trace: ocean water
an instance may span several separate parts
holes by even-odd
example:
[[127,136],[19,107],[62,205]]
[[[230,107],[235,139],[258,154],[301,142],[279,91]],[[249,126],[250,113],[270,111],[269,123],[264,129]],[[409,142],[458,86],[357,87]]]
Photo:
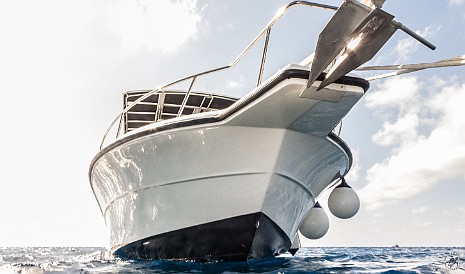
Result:
[[105,248],[79,247],[30,247],[28,248],[0,248],[0,273],[465,273],[465,247],[433,247],[393,248],[343,248],[339,247],[301,248],[295,256],[285,255],[270,259],[233,263],[221,262],[201,263],[148,260],[125,260],[110,258]]

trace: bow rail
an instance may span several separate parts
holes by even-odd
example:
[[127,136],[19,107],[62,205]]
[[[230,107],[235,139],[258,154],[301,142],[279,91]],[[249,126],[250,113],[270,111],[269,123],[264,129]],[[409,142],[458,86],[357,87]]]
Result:
[[[265,40],[261,56],[260,68],[258,74],[257,86],[261,85],[271,31],[276,22],[292,7],[299,6],[314,7],[336,11],[334,15],[319,35],[315,52],[301,63],[310,67],[310,72],[306,87],[310,87],[320,74],[327,70],[325,78],[321,82],[317,90],[322,88],[355,69],[364,69],[360,66],[372,59],[375,55],[397,30],[401,30],[429,48],[434,50],[435,46],[399,22],[393,20],[394,16],[380,9],[385,0],[364,0],[360,2],[353,0],[345,0],[340,7],[305,1],[294,1],[280,9],[272,19],[238,56],[228,65],[194,74],[169,83],[161,87],[140,93],[134,101],[125,101],[125,106],[121,113],[113,120],[103,136],[100,146],[102,150],[107,136],[119,120],[119,125],[116,131],[116,138],[120,137],[122,127],[125,133],[129,131],[128,116],[137,112],[128,113],[132,109],[154,95],[159,94],[156,98],[157,102],[146,102],[157,108],[150,113],[143,111],[139,113],[145,115],[143,122],[135,120],[135,122],[147,123],[147,115],[154,117],[150,123],[156,122],[162,119],[179,117],[183,115],[226,108],[229,103],[220,103],[217,108],[202,105],[188,105],[189,100],[196,80],[206,75],[232,68],[237,65],[250,50],[256,45],[259,40],[265,36]],[[171,92],[168,88],[185,81],[190,81],[188,89],[182,93],[184,97],[175,103],[176,110],[172,108],[169,115],[163,115],[165,92]],[[442,61],[432,64],[424,64],[400,67],[397,72],[367,79],[372,80],[412,72],[426,68],[457,65],[463,65],[463,57]],[[221,99],[231,102],[238,99],[225,96]],[[367,69],[373,70],[390,68],[372,67]],[[195,96],[200,97],[204,96],[197,92]],[[177,97],[171,93],[170,98]]]
[[[273,18],[262,30],[249,44],[230,64],[213,69],[194,74],[174,81],[155,89],[150,90],[133,102],[125,107],[121,112],[111,123],[105,132],[100,145],[100,150],[102,150],[106,139],[109,133],[119,120],[119,125],[116,134],[117,139],[120,135],[123,127],[122,125],[124,121],[124,116],[127,115],[128,111],[151,96],[157,93],[163,93],[166,89],[182,82],[190,80],[189,87],[185,93],[184,98],[177,114],[176,117],[180,117],[182,115],[188,99],[196,80],[200,77],[231,68],[237,65],[243,58],[256,44],[265,35],[265,41],[258,76],[257,86],[261,84],[264,69],[269,38],[272,28],[289,9],[295,6],[301,6],[314,7],[336,11],[339,7],[312,2],[304,1],[293,1],[288,4],[279,10]],[[156,117],[153,122],[157,121]]]

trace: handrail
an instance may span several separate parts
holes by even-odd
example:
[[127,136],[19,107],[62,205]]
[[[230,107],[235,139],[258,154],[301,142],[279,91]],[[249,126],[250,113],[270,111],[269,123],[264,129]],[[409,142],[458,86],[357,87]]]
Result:
[[[100,150],[102,150],[105,141],[108,134],[118,120],[119,119],[121,124],[123,115],[130,109],[145,99],[159,91],[162,91],[168,87],[190,79],[192,80],[189,90],[186,94],[187,97],[195,81],[199,77],[208,74],[231,68],[235,66],[266,33],[266,41],[264,46],[257,85],[259,85],[261,82],[266,56],[268,46],[268,42],[272,26],[292,7],[297,5],[321,8],[336,11],[338,7],[313,2],[303,1],[293,1],[280,9],[273,18],[253,40],[249,44],[229,65],[224,66],[198,73],[173,81],[159,88],[153,89],[148,92],[144,95],[140,97],[122,110],[120,114],[113,120],[105,132],[105,133],[100,144]],[[184,98],[183,104],[180,109],[178,116],[182,114],[183,107],[188,98]],[[118,127],[116,137],[119,137],[121,127]]]

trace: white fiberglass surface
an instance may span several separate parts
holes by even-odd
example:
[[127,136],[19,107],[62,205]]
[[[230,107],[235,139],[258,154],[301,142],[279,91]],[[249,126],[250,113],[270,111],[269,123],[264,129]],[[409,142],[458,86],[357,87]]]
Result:
[[135,140],[105,154],[95,166],[92,180],[95,192],[112,233],[112,244],[122,243],[180,228],[260,211],[265,213],[271,218],[290,236],[295,233],[300,219],[313,204],[313,198],[330,183],[333,178],[349,167],[346,153],[326,138],[280,129],[221,126],[223,127],[200,128],[155,135]]

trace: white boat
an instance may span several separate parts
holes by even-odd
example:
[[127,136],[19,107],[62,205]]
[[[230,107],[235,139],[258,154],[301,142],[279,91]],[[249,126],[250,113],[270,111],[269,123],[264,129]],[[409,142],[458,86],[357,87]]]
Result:
[[[293,2],[283,9],[231,65],[193,75],[153,90],[130,91],[124,94],[124,110],[110,126],[119,125],[117,139],[105,145],[103,140],[101,150],[92,161],[89,172],[91,186],[110,232],[110,252],[116,256],[127,258],[190,260],[249,260],[274,256],[298,249],[298,231],[311,238],[321,237],[327,230],[327,217],[318,213],[319,206],[314,206],[321,192],[341,181],[351,168],[352,158],[350,149],[333,130],[370,87],[366,79],[346,74],[370,59],[389,38],[400,25],[381,9],[353,1],[347,0],[338,8],[303,1]],[[262,36],[267,38],[273,25],[288,8],[299,5],[314,6],[338,10],[322,32],[314,55],[300,64],[290,64],[265,81],[261,80],[267,45],[266,41],[257,87],[240,99],[212,93],[195,91],[194,82],[199,77],[234,66]],[[342,218],[352,217],[358,210],[359,202],[345,183],[334,190],[334,202],[329,204],[331,212]],[[173,90],[173,85],[183,81],[190,81],[189,90]],[[349,40],[358,37],[363,41],[357,50],[348,47]],[[337,34],[339,41],[328,46],[325,37]],[[341,51],[346,60],[330,65]],[[342,19],[349,27],[339,27]]]

